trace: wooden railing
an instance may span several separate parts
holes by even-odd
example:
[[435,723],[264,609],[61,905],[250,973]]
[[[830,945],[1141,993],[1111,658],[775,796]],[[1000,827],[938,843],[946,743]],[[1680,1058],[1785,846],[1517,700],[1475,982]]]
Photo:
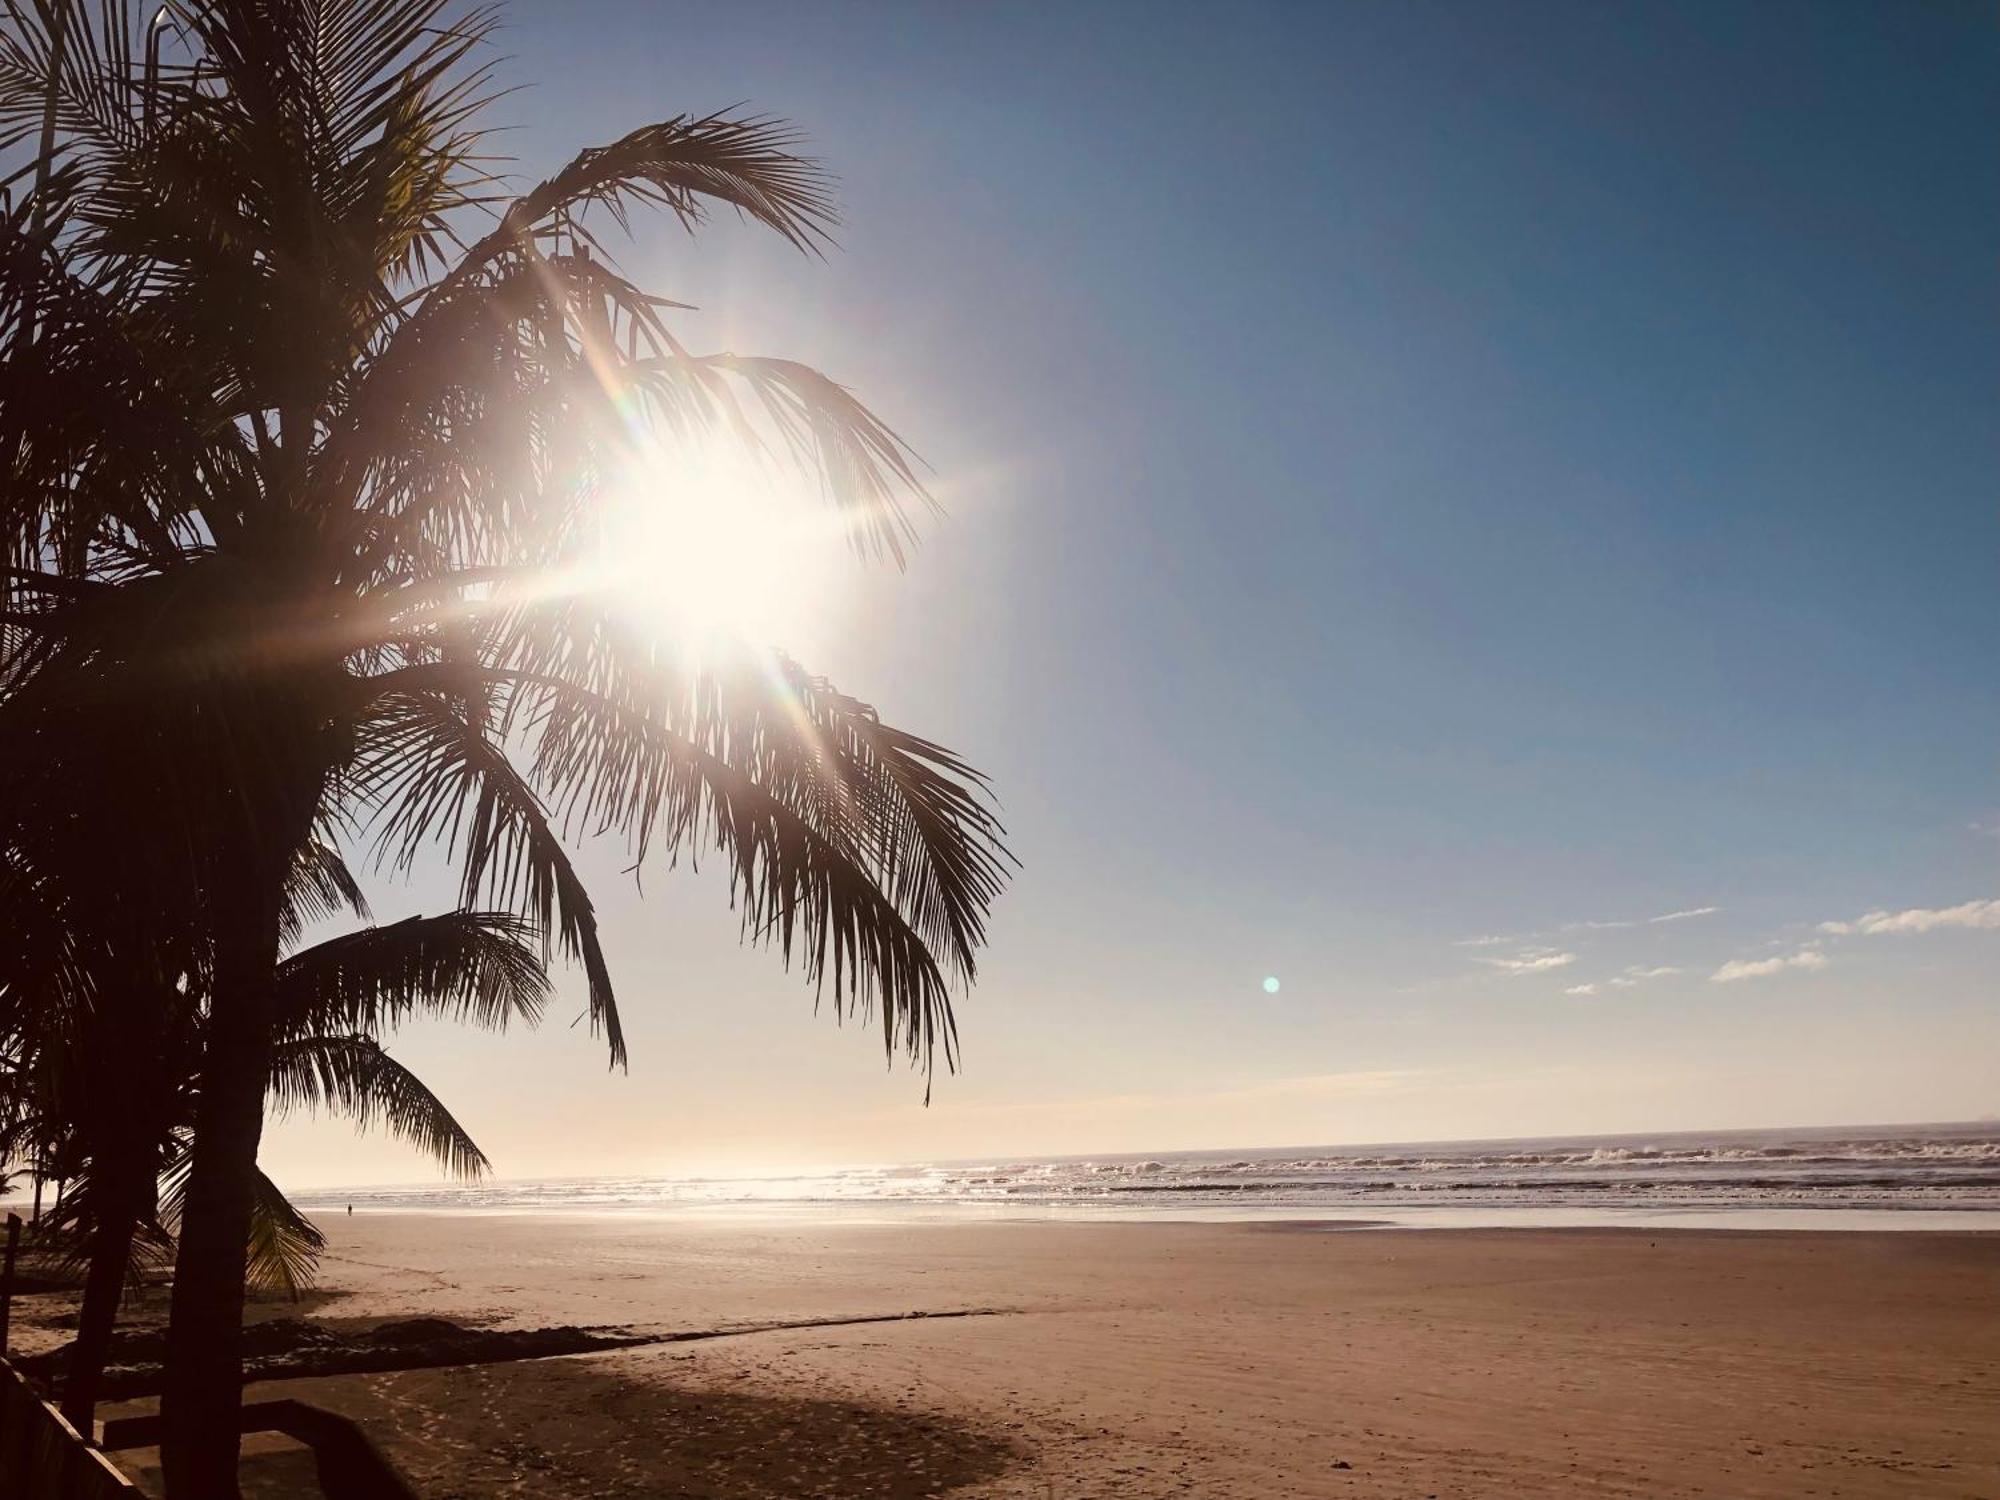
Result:
[[[415,1493],[359,1426],[347,1417],[291,1399],[246,1403],[241,1409],[241,1433],[280,1432],[312,1448],[321,1491],[327,1500],[419,1500]],[[103,1446],[111,1450],[157,1446],[162,1433],[158,1416],[136,1416],[103,1423]]]
[[[0,1265],[0,1500],[129,1500],[142,1492],[97,1449],[80,1435],[55,1407],[41,1401],[23,1375],[4,1357],[22,1220],[9,1213]],[[312,1447],[323,1494],[330,1500],[418,1500],[407,1483],[355,1422],[343,1416],[290,1399],[251,1403],[241,1408],[242,1433],[278,1431]],[[103,1424],[103,1448],[114,1450],[158,1445],[161,1433],[157,1415],[114,1419]]]
[[119,1472],[103,1454],[88,1444],[53,1406],[41,1401],[24,1377],[4,1360],[0,1360],[0,1500],[130,1500],[140,1493],[134,1483]]

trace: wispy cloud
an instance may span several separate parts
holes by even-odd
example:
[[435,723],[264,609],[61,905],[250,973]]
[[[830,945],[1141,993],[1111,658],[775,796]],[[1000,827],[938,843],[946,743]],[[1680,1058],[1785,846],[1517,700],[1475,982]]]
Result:
[[1577,955],[1571,952],[1540,949],[1528,949],[1513,957],[1489,957],[1478,960],[1510,974],[1525,974],[1543,972],[1568,966],[1576,961]]
[[1649,924],[1671,923],[1718,914],[1722,909],[1718,906],[1709,905],[1664,913],[1647,919]]
[[1728,983],[1773,975],[1789,970],[1818,971],[1827,967],[1828,961],[1824,954],[1808,947],[1791,954],[1756,960],[1732,960],[1724,964],[1709,976],[1710,982]]
[[1595,983],[1584,983],[1566,988],[1563,992],[1566,996],[1586,997],[1596,995],[1599,991],[1599,985]]
[[1643,919],[1578,920],[1565,922],[1555,926],[1511,935],[1483,935],[1456,940],[1452,946],[1464,948],[1492,947],[1524,942],[1565,933],[1625,930],[1645,925],[1676,922],[1720,913],[1722,908],[1710,905],[1675,911]]
[[1934,909],[1916,908],[1895,912],[1878,910],[1851,921],[1830,921],[1819,923],[1819,931],[1836,936],[1865,935],[1911,935],[1952,928],[2000,931],[2000,898],[1970,901],[1954,907]]
[[2000,813],[1991,817],[1980,820],[1976,820],[1967,824],[1968,831],[1985,836],[2000,837]]
[[1666,965],[1648,967],[1635,965],[1627,968],[1608,982],[1615,988],[1630,988],[1650,980],[1678,975],[1683,971],[1678,967]]

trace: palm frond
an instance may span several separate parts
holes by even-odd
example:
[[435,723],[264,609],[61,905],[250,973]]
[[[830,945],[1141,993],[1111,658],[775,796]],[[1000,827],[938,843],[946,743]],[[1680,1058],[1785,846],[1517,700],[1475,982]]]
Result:
[[466,1131],[422,1081],[396,1061],[371,1037],[356,1034],[297,1037],[280,1043],[274,1051],[270,1088],[273,1105],[280,1111],[325,1108],[353,1119],[360,1130],[378,1126],[419,1148],[452,1173],[469,1178],[483,1174],[491,1164]]
[[500,1030],[516,1019],[533,1026],[540,1018],[550,986],[539,952],[539,933],[533,923],[508,913],[463,911],[368,928],[323,942],[288,959],[279,968],[277,986],[281,1035],[296,1036],[333,1030],[382,1034],[418,1011]]
[[[63,1276],[76,1276],[85,1271],[96,1248],[92,1241],[104,1218],[99,1200],[102,1195],[99,1183],[100,1163],[86,1158],[65,1186],[60,1209],[51,1212],[44,1223],[55,1232],[47,1241],[54,1249],[51,1265]],[[142,1208],[132,1229],[124,1285],[126,1295],[161,1264],[173,1241],[158,1222],[154,1185],[148,1172]]]
[[468,260],[475,264],[504,250],[517,250],[539,230],[576,231],[577,223],[592,206],[605,209],[622,229],[629,227],[629,209],[640,204],[665,208],[691,229],[704,222],[706,201],[725,203],[810,253],[828,245],[837,216],[821,165],[796,150],[802,139],[793,127],[773,118],[722,113],[703,116],[681,115],[631,132],[612,144],[583,151],[564,168],[509,205],[498,228],[470,252]]
[[287,901],[282,917],[281,940],[287,948],[295,945],[305,925],[349,913],[366,920],[370,911],[365,894],[337,850],[324,840],[316,838],[300,846],[295,856]]
[[796,361],[718,353],[693,362],[706,370],[727,372],[741,379],[754,396],[788,455],[805,474],[816,476],[847,518],[849,534],[858,549],[888,555],[900,569],[917,533],[903,503],[907,496],[936,511],[936,504],[913,468],[914,455],[904,441],[850,391],[816,369]]
[[281,1291],[295,1301],[316,1282],[320,1256],[325,1248],[325,1235],[291,1203],[278,1187],[260,1169],[254,1177],[249,1241],[245,1268],[249,1284],[263,1289]]
[[837,690],[785,659],[772,668],[781,678],[792,717],[810,724],[822,750],[856,768],[845,781],[866,804],[864,815],[872,866],[925,941],[968,985],[976,976],[977,954],[985,939],[986,914],[1003,889],[1014,859],[1004,844],[1005,831],[993,810],[987,778],[944,746],[883,723],[874,708]]
[[378,827],[378,851],[399,867],[406,867],[442,836],[449,856],[461,865],[461,896],[468,907],[495,906],[520,913],[586,971],[591,1026],[603,1029],[614,1067],[626,1063],[624,1038],[592,901],[539,797],[510,761],[492,731],[479,673],[460,678],[476,696],[392,691],[396,676],[373,684],[371,716],[363,721],[349,775],[354,794],[384,808]]
[[750,939],[773,944],[831,999],[837,1016],[880,1006],[886,1044],[928,1064],[936,1051],[955,1058],[950,983],[972,981],[987,908],[999,892],[1010,861],[978,775],[941,747],[881,724],[873,711],[786,664],[680,681],[656,664],[597,606],[569,599],[519,607],[488,655],[515,664],[491,669],[444,662],[392,672],[377,688],[415,723],[449,722],[449,750],[421,763],[396,742],[381,753],[406,774],[395,786],[395,823],[407,855],[409,830],[430,825],[461,835],[463,793],[451,779],[519,737],[534,747],[528,781],[546,792],[571,833],[625,833],[641,862],[655,848],[672,860],[720,851]]
[[564,792],[568,804],[592,826],[623,830],[636,840],[641,859],[650,846],[673,860],[715,850],[726,862],[731,902],[741,910],[746,939],[775,947],[788,965],[794,961],[838,1016],[879,1012],[885,1050],[899,1048],[927,1070],[937,1056],[955,1067],[956,1035],[948,975],[931,945],[894,898],[898,873],[878,863],[883,856],[904,857],[909,846],[868,833],[877,798],[857,794],[847,778],[859,768],[836,757],[775,756],[759,763],[750,743],[718,732],[680,734],[658,717],[571,684],[542,679],[530,683],[535,709],[537,779]]
[[[246,1253],[246,1274],[251,1285],[284,1292],[295,1300],[316,1281],[319,1258],[325,1247],[324,1234],[289,1202],[285,1195],[260,1168],[251,1178],[251,1206]],[[155,1253],[173,1238],[185,1210],[192,1154],[180,1148],[163,1174],[159,1215],[143,1229],[135,1244],[135,1267],[157,1263]]]
[[0,218],[0,328],[34,327],[32,341],[16,340],[0,370],[0,515],[10,561],[53,557],[71,574],[82,571],[94,543],[121,533],[160,556],[172,556],[196,538],[189,521],[189,502],[204,495],[236,509],[244,505],[249,479],[247,457],[236,429],[220,421],[203,373],[179,357],[169,363],[145,337],[111,287],[56,256],[19,216]]
[[507,731],[534,729],[534,780],[557,797],[567,824],[583,831],[633,831],[641,859],[651,839],[665,835],[672,853],[700,839],[701,820],[670,798],[662,758],[690,751],[712,757],[794,812],[877,881],[931,949],[965,982],[974,979],[986,912],[999,896],[1013,862],[984,777],[949,749],[883,723],[876,711],[784,658],[756,655],[688,677],[671,670],[602,605],[570,599],[520,606],[492,655],[518,669],[508,703]]

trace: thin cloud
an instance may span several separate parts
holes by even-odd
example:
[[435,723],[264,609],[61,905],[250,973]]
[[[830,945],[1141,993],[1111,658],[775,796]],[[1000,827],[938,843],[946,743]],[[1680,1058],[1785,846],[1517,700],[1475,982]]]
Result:
[[1500,969],[1510,974],[1523,974],[1543,972],[1564,967],[1575,962],[1578,956],[1570,952],[1543,950],[1526,950],[1514,957],[1483,958],[1478,961]]
[[1708,977],[1712,983],[1728,983],[1769,976],[1789,970],[1816,971],[1825,969],[1828,965],[1826,957],[1816,950],[1808,948],[1791,954],[1758,960],[1732,960],[1724,964]]
[[1460,948],[1479,948],[1531,942],[1539,938],[1571,933],[1627,930],[1644,925],[1674,922],[1716,914],[1723,910],[1717,906],[1704,906],[1664,914],[1643,919],[1577,920],[1514,935],[1483,935],[1456,940],[1451,945]]
[[1567,996],[1587,997],[1596,995],[1599,991],[1599,985],[1595,983],[1583,983],[1564,989],[1563,993]]
[[2000,930],[2000,898],[1970,901],[1954,907],[1935,909],[1914,908],[1893,913],[1880,909],[1850,921],[1820,922],[1818,931],[1835,936],[1870,935],[1915,935],[1945,929]]
[[1628,968],[1608,981],[1611,986],[1620,989],[1635,987],[1644,982],[1683,973],[1679,967],[1665,965],[1648,967],[1635,965]]

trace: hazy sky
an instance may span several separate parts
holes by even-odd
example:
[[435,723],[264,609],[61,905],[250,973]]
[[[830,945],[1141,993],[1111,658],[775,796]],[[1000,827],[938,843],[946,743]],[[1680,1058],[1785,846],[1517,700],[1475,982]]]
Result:
[[[394,1043],[469,1124],[504,1176],[1733,1125],[1953,1119],[2000,1111],[1999,905],[2000,745],[2000,91],[2000,29],[1990,5],[577,4],[512,8],[505,77],[534,85],[497,106],[526,174],[647,120],[741,102],[795,119],[842,180],[842,250],[824,265],[726,222],[691,243],[655,221],[621,261],[641,282],[701,307],[679,325],[690,344],[802,357],[853,385],[919,446],[948,508],[906,576],[847,565],[793,650],[811,666],[993,772],[1023,871],[998,911],[981,984],[960,1010],[967,1066],[933,1101],[865,1027],[838,1031],[771,954],[742,951],[717,879],[655,869],[640,896],[611,850],[591,857],[632,1049],[630,1074],[611,1074],[575,1015],[576,978],[542,1031],[495,1038],[421,1029]],[[425,1178],[416,1156],[339,1124],[287,1121],[268,1136],[266,1167],[296,1186]],[[385,917],[449,901],[423,887],[382,891]]]

